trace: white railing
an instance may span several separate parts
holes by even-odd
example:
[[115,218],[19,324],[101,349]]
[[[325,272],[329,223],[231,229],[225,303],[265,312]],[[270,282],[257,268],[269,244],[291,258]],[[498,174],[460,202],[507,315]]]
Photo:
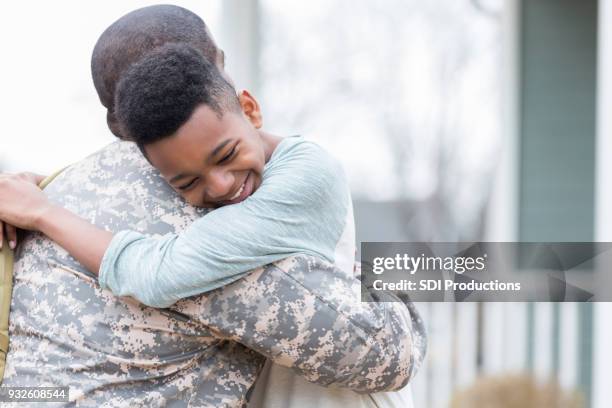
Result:
[[455,391],[470,386],[479,376],[495,376],[509,374],[529,373],[541,381],[555,379],[566,389],[580,389],[588,399],[590,384],[589,374],[591,365],[591,355],[592,333],[584,333],[580,330],[591,325],[581,326],[581,319],[589,319],[589,313],[587,304],[567,303],[559,304],[545,303],[418,303],[417,307],[422,314],[428,330],[428,353],[426,361],[412,384],[416,408],[447,408]]

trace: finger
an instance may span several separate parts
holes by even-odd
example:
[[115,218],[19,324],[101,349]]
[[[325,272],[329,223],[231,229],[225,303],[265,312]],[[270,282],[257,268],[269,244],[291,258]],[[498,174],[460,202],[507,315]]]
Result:
[[42,183],[47,177],[47,176],[36,173],[32,173],[34,180],[35,184],[38,185]]
[[37,185],[41,183],[46,177],[46,176],[31,172],[21,172],[23,173],[18,173],[16,176],[20,179]]
[[17,229],[14,225],[6,224],[7,238],[9,241],[9,246],[11,249],[15,249],[17,242]]
[[3,246],[4,230],[3,223],[0,219],[0,250],[1,250]]

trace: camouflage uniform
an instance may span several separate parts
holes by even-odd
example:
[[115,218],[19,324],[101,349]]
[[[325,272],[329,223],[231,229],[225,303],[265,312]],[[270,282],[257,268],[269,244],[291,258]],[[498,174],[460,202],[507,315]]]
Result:
[[[21,246],[17,257],[10,321],[11,342],[3,386],[70,386],[70,405],[98,407],[102,406],[151,407],[160,406],[239,407],[244,405],[266,357],[278,364],[289,367],[310,381],[321,385],[346,387],[364,392],[398,389],[407,383],[422,360],[425,348],[422,324],[411,304],[361,302],[358,280],[317,259],[301,256],[293,257],[254,271],[246,277],[221,289],[181,301],[169,309],[148,308],[127,297],[119,298],[100,288],[95,278],[56,244],[39,234],[30,234]],[[207,210],[188,207],[167,185],[130,142],[116,142],[63,172],[45,191],[51,199],[109,231],[131,229],[155,235],[182,230]]]

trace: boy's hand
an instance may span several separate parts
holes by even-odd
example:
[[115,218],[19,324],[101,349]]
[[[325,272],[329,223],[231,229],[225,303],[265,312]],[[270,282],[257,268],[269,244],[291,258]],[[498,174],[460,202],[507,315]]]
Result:
[[[49,205],[47,198],[37,186],[37,185],[44,177],[29,173],[22,173],[18,175],[0,174],[0,232],[7,232],[6,233],[11,248],[15,248],[16,244],[16,228],[31,229],[36,229],[36,224]],[[2,234],[0,233],[0,246],[2,245]]]

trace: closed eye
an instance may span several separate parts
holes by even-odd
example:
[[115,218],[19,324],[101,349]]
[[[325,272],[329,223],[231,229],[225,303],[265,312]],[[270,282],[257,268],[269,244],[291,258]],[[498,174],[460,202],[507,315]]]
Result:
[[236,150],[236,149],[235,145],[218,163],[218,164],[222,164],[230,160],[233,156]]
[[188,182],[188,183],[177,187],[178,189],[183,191],[187,190],[194,185],[195,185],[195,183],[198,179],[199,178],[195,178]]

